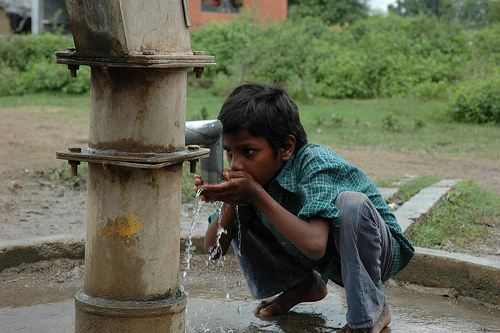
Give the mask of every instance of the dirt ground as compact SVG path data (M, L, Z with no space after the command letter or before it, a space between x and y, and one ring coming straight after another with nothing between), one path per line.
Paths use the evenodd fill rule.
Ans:
M84 220L86 196L85 187L75 181L57 182L50 179L55 176L54 169L66 163L55 158L55 152L74 146L85 147L88 141L88 125L66 123L61 120L32 114L29 109L8 109L0 107L0 210L3 214L0 218L0 241L17 240L29 237L69 234L84 232L85 224ZM481 186L488 188L500 194L500 161L491 159L466 158L394 152L381 152L362 150L347 150L333 149L350 162L362 169L374 180L401 177L408 174L426 174L458 179L471 179ZM491 224L492 235L486 240L481 240L460 252L500 259L500 223Z

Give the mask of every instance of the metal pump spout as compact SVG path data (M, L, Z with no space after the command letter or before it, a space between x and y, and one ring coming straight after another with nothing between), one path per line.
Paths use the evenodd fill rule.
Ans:
M186 126L185 141L186 145L199 145L202 147L210 149L210 153L208 158L203 158L200 163L201 175L203 182L209 184L216 184L221 181L223 168L223 150L222 135L223 127L220 120L204 120L202 121L192 121L186 122Z

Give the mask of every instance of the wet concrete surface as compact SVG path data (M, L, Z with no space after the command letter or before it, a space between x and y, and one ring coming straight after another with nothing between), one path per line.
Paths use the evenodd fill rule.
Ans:
M329 292L326 298L318 302L299 304L289 314L270 317L258 317L253 314L253 310L259 301L253 299L249 294L246 283L239 272L234 255L229 255L222 264L212 263L206 264L204 255L195 255L191 261L191 268L181 282L188 295L188 303L186 313L186 332L284 332L288 333L311 332L334 332L345 324L346 303L343 289L333 284L328 284ZM388 304L391 310L392 322L383 332L500 332L500 308L486 305L476 301L456 296L440 289L426 288L396 282L392 280L385 286ZM65 272L57 271L59 278L53 281L49 279L37 283L37 275L11 276L9 280L3 281L0 290L0 332L10 333L21 332L39 333L46 332L61 333L74 331L74 293L84 285L81 277L61 282L60 276ZM186 263L181 257L184 267Z

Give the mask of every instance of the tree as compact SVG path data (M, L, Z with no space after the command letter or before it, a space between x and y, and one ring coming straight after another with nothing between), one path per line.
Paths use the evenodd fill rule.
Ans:
M475 27L495 23L500 21L500 0L396 0L395 4L389 6L389 11L395 14L407 17L419 15L426 15L438 17L448 22L456 21L465 26L470 27Z
M484 25L484 19L490 11L490 3L493 3L493 1L481 0L459 0L456 4L455 10L457 19L464 24L471 27Z
M397 0L394 5L389 5L389 11L395 14L400 15L406 17L419 15L423 14L431 16L434 15L438 17L442 15L441 6L442 8L442 0Z
M292 18L312 17L321 19L323 21L328 24L336 24L343 25L346 23L350 23L368 16L369 8L366 0L288 0L289 8L288 16Z

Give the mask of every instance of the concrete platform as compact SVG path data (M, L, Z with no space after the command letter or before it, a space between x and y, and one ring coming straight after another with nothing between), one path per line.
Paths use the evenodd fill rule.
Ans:
M347 308L343 289L333 284L328 284L328 296L319 302L300 304L284 315L268 317L254 316L253 310L259 302L251 298L242 276L226 268L220 268L219 272L203 279L197 279L198 269L188 272L188 279L184 286L189 295L186 313L186 333L213 332L253 333L258 332L297 333L329 333L334 332L345 324L345 317ZM456 298L449 291L429 288L418 290L394 283L390 283L384 286L393 321L382 333L461 332L496 332L500 327L499 322L500 310L479 304L470 300ZM19 307L7 307L0 305L1 332L12 333L16 332L43 333L69 333L74 331L75 310L73 297L78 288L64 290L54 290L61 298L50 303L36 303L36 297L29 298L32 302ZM229 260L235 261L234 254Z
M471 297L490 303L500 305L500 260L498 261L428 249L418 248L416 254L407 268L394 278L398 280L411 282L434 287L455 288L460 295ZM84 234L78 235L63 235L47 237L29 237L25 240L0 241L0 270L18 265L23 262L35 262L41 260L60 258L84 258ZM444 180L422 190L399 208L395 213L404 231L415 221L430 213L440 199L450 190L457 180ZM193 216L192 207L183 206L181 229L181 251L184 251L189 233L193 230L191 240L198 250L201 250L208 217L215 209L212 204L205 203L193 226ZM394 189L380 189L388 197L394 194Z

